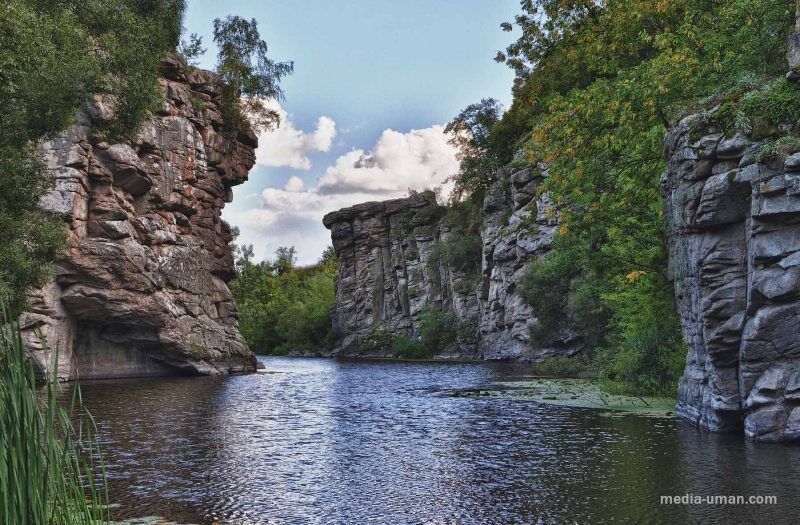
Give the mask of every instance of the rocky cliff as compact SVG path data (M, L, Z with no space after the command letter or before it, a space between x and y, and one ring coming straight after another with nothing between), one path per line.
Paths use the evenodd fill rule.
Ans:
M53 350L58 349L57 376L62 379L182 374L211 374L253 370L256 362L238 331L236 310L226 282L234 275L230 229L220 216L223 205L232 199L231 187L244 182L253 163L257 138L249 128L226 134L220 111L220 87L213 73L184 67L170 59L162 64L163 105L132 142L111 143L91 125L110 117L110 104L99 96L90 102L86 114L79 115L74 125L44 147L47 169L55 181L54 190L42 200L42 207L62 215L69 229L69 248L56 266L54 281L30 295L32 310L21 319L25 341L43 371L50 367Z
M556 226L546 193L540 196L538 189L544 175L538 168L529 167L501 173L501 181L492 188L484 203L480 245L480 269L470 271L441 257L441 249L456 233L445 218L449 210L437 204L433 192L414 194L407 198L362 204L328 214L322 222L330 229L340 268L336 284L336 303L333 315L334 334L337 344L332 353L340 355L364 355L363 342L379 329L393 334L418 336L421 310L427 306L457 314L468 336L443 351L438 357L533 361L556 355L570 355L580 350L583 342L573 334L567 334L542 348L530 345L529 326L536 322L535 315L514 291L527 262L548 252ZM370 356L387 356L388 351Z
M677 414L707 429L718 431L743 431L750 438L766 441L800 440L800 233L800 153L785 150L782 155L763 155L762 143L740 134L724 134L698 116L687 117L668 134L666 141L667 168L663 179L664 211L668 240L670 278L674 281L677 305L689 350L685 371L679 385Z

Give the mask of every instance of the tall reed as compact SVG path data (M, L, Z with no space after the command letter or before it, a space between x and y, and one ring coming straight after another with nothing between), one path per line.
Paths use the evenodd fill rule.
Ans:
M59 384L54 376L49 384L42 388L36 388L33 365L26 357L18 326L12 323L0 326L0 522L4 525L96 524L109 522L105 474L94 437L94 422L89 414L82 409L80 390L76 385L68 402L60 403L58 398ZM73 425L71 414L78 421ZM0 303L0 312L5 310Z

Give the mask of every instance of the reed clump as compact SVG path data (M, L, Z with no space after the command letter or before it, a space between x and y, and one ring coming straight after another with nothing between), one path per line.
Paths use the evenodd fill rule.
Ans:
M18 326L14 323L0 324L0 523L5 525L96 524L109 522L106 479L99 450L95 438L95 425L89 413L83 410L78 385L74 386L68 400L59 399L59 390L63 388L55 379L45 386L38 389L35 381L34 366L26 356ZM5 311L0 303L0 311Z

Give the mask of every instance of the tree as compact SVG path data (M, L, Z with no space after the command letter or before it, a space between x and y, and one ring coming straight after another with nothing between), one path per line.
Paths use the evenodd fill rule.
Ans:
M555 51L561 49L576 27L585 18L595 15L601 8L601 4L595 0L521 0L522 13L515 17L514 23L506 22L500 25L502 30L510 32L516 24L522 32L522 36L515 42L509 45L506 50L497 53L495 61L508 64L515 72L517 76L515 84L518 88L528 81L533 69L541 66L543 61L551 60Z
M449 143L457 149L457 158L460 164L459 173L453 177L455 184L453 194L456 199L475 193L484 193L496 180L495 172L502 166L501 161L491 141L492 128L499 122L502 111L502 107L497 100L490 98L468 106L446 126L445 133L450 135Z
M280 86L280 79L293 72L293 62L276 62L268 57L268 46L260 37L255 18L249 21L237 16L229 16L224 19L214 19L213 37L219 48L217 70L224 85L222 110L224 118L230 129L236 129L245 118L257 129L270 129L279 123L279 115L265 104L268 99L280 99L284 96Z
M237 277L229 284L240 311L240 329L252 350L257 353L280 354L291 352L313 353L321 350L330 344L331 324L330 314L334 304L335 296L333 283L338 264L332 250L327 250L320 261L311 267L296 267L296 250L292 247L281 247L276 252L275 259L268 262L237 264Z
M195 33L191 33L188 40L182 40L178 50L179 54L186 60L188 64L195 66L197 65L197 59L207 52L207 48L203 47L202 37Z
M236 268L241 269L253 265L254 253L254 248L252 244L247 245L243 245L236 247L234 254Z
M320 257L319 264L325 264L337 262L338 260L334 247L329 245L323 251Z
M275 260L273 265L276 269L278 275L282 275L288 273L294 269L297 257L295 246L290 247L279 247L275 253Z

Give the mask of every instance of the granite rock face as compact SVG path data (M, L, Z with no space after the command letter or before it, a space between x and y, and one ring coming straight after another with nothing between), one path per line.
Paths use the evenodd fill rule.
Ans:
M233 134L225 133L219 109L220 89L213 73L183 67L170 59L162 64L163 105L131 143L108 143L90 124L109 116L108 102L97 97L69 129L43 147L48 171L56 181L53 192L42 199L42 207L62 215L69 229L69 248L56 267L54 282L30 293L31 311L20 319L25 341L43 373L51 368L53 350L58 349L57 375L60 380L178 374L212 374L254 370L255 360L239 333L237 312L227 282L234 275L230 228L219 217L224 204L232 199L231 187L245 181L255 159L256 135L247 128Z
M677 415L709 430L743 432L750 438L763 441L800 441L800 153L768 157L758 154L763 145L741 134L725 135L693 115L671 130L666 139L667 168L662 181L669 256L669 276L674 281L677 305L689 350L685 370L679 385Z
M573 334L568 334L544 348L534 347L529 342L529 326L536 321L535 314L515 293L516 284L526 264L549 251L556 224L548 211L550 205L546 194L539 196L538 189L544 175L540 169L530 167L502 174L502 179L485 198L483 227L481 233L482 257L481 270L471 275L444 262L436 251L453 233L443 220L447 210L438 204L433 193L419 193L403 199L365 203L328 214L323 222L331 231L333 245L340 263L333 320L336 343L333 353L337 355L365 355L361 344L377 330L412 336L419 335L419 312L427 306L455 313L465 327L467 336L437 357L536 361L555 355L571 355L582 349L582 340Z

